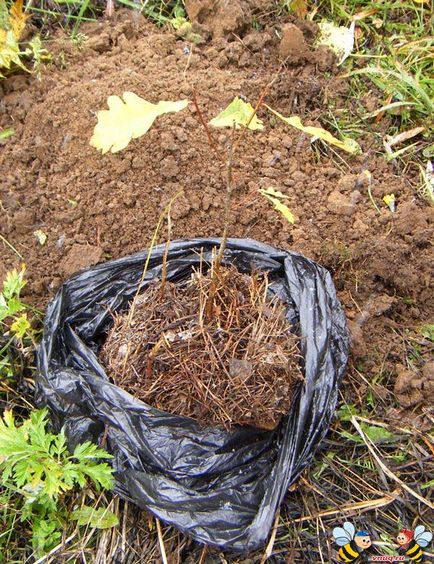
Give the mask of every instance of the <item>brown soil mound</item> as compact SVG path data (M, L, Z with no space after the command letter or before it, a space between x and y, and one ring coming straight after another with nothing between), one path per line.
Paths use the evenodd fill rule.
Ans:
M301 377L297 352L297 338L292 332L285 315L285 307L277 297L269 297L267 276L263 274L243 275L233 267L216 269L206 275L197 271L186 284L159 283L151 286L134 300L129 312L117 316L100 354L115 382L146 402L165 411L194 418L204 424L229 426L233 424L245 424L268 429L274 429L289 408L294 390Z
M53 55L53 65L42 70L41 79L30 75L15 75L0 83L0 127L14 127L15 135L0 143L0 233L22 257L1 240L0 276L26 262L29 282L22 295L41 310L62 282L76 271L109 258L118 258L148 247L161 211L180 189L184 192L172 207L173 239L222 235L225 173L211 149L192 103L184 113L162 116L145 137L133 141L124 152L102 155L89 146L97 111L104 107L108 96L130 90L152 102L190 98L193 85L204 117L208 122L239 94L254 104L280 67L279 40L273 27L250 31L238 39L193 46L165 29L158 29L133 12L120 10L111 21L82 26L83 42L74 42L63 36L47 45ZM275 122L261 108L259 115L265 126L262 132L247 132L234 158L234 203L230 236L248 237L302 253L329 268L351 324L354 358L359 373L350 368L352 384L343 388L348 404L368 394L370 381L380 379L379 396L384 393L401 415L401 409L418 411L418 403L407 409L407 395L400 395L394 405L394 386L410 354L413 381L422 381L432 354L431 341L422 338L419 328L434 319L433 268L433 208L418 194L419 170L416 165L402 168L398 159L388 162L383 155L382 136L397 116L387 115L379 122L364 120L359 142L364 154L353 157L335 155L300 131ZM312 49L312 22L297 23L310 49L300 40L303 57L292 48L293 59L271 88L265 102L284 115L299 115L304 125L326 125L332 115L339 116L348 107L380 108L384 101L371 90L365 99L351 93L347 76L335 66L328 50ZM297 221L292 227L259 194L257 189L271 187L284 193ZM230 131L211 131L221 153L225 155ZM396 213L391 213L381 198L392 193L396 196ZM33 233L39 228L49 237L42 247ZM424 389L422 402L431 406L434 397ZM373 181L369 187L363 170L369 170ZM395 300L386 310L383 304L388 300ZM373 207L368 188L379 209Z

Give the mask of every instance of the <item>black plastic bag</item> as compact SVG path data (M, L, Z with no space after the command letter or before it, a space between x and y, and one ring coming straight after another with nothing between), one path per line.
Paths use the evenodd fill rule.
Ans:
M98 359L98 351L112 322L112 313L125 309L134 297L142 274L147 251L98 265L73 277L63 285L49 306L46 314L43 340L38 352L37 402L50 407L57 429L64 425L71 449L84 440L100 441L104 436L116 470L116 490L120 495L202 542L229 550L244 552L256 549L267 539L276 512L289 486L312 460L315 450L327 431L336 406L338 389L348 358L348 334L344 313L336 295L330 274L323 268L298 253L286 252L252 240L229 239L224 259L246 273L254 269L270 272L271 290L286 303L288 319L298 327L304 364L305 380L294 400L290 411L274 432L240 427L229 432L219 428L204 428L191 419L169 414L149 406L110 382ZM187 278L201 259L210 262L213 248L220 246L220 239L195 239L170 243L166 276L171 282ZM153 248L143 287L160 276L165 245Z

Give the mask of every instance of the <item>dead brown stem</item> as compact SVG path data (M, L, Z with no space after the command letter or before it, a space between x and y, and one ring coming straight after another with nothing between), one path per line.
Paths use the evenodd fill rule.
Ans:
M224 208L224 229L218 255L216 261L216 268L217 274L220 265L222 261L227 242L230 219L233 190L233 162L234 152L235 130L235 125L234 123L232 130L231 138L227 162L226 177L226 192Z
M167 223L168 237L166 243L162 266L162 274L161 293L162 297L164 295L167 275L167 260L171 237L172 224L171 219L171 213L170 215L171 207L167 211Z
M218 152L217 147L214 141L207 123L203 115L199 106L197 98L197 93L193 87L193 93L192 98L199 120L204 128L207 136L209 144L212 149L219 160L223 161L222 155Z

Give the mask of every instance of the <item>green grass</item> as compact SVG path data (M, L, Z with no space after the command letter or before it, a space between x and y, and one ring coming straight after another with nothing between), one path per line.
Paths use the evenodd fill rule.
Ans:
M101 9L96 7L91 0L83 0L79 1L69 0L62 0L54 2L49 2L43 0L35 5L30 3L27 9L30 14L33 14L33 18L37 25L46 31L58 26L72 30L72 35L75 35L83 22L95 22L98 16L102 15Z
M118 0L119 4L139 11L146 17L158 25L163 25L169 23L171 19L178 17L185 14L182 0L155 0L142 3L135 2L132 0Z
M333 100L321 119L324 123L341 134L356 138L369 136L375 140L380 153L385 151L382 146L385 136L393 136L420 126L425 127L425 131L395 147L387 153L387 159L402 161L406 165L411 160L421 164L434 153L431 140L434 133L434 80L432 72L432 64L434 45L434 21L431 17L431 4L425 3L393 1L372 2L351 0L346 1L326 0L318 4L318 12L315 16L315 22L324 18L346 26L355 18L358 35L352 55L342 67L343 77L349 79L349 96L345 107L333 106ZM377 98L377 107L369 112L363 105L362 100L364 96ZM386 133L384 127L378 126L386 122Z
M72 36L75 36L78 32L82 23L95 21L104 15L104 3L98 3L93 0L57 0L53 2L43 0L34 7L31 3L28 8L29 12L33 12L39 16L43 27L50 27L50 25L61 25L72 32ZM113 9L117 10L121 7L129 8L136 11L160 26L170 23L171 19L178 17L185 14L182 0L153 0L142 2L131 0L115 0Z
M412 0L406 2L399 0L392 1L382 0L372 2L368 0L324 0L318 3L318 12L321 16L326 17L341 25L345 25L357 14L370 11L372 14L357 20L358 25L372 33L379 35L401 32L408 33L410 24L412 30L418 35L427 34L426 24L430 17L430 3L418 3ZM372 30L373 20L376 24Z
M390 48L390 54L381 56L375 66L369 65L361 69L352 71L349 76L365 75L384 93L386 98L393 100L377 110L376 115L383 111L398 111L403 125L413 122L422 122L425 118L432 121L434 110L434 80L428 73L424 49L409 49L409 56L402 58L398 50ZM427 37L423 43L430 44L434 49L434 39Z

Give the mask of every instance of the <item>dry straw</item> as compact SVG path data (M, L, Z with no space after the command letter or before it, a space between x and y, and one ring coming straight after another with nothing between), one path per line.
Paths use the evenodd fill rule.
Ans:
M192 417L205 424L229 426L236 423L252 425L268 429L274 428L289 408L295 387L301 378L297 341L285 316L285 305L276 297L270 297L268 277L264 274L242 274L233 267L223 267L216 269L214 260L208 273L197 270L187 282L179 284L165 283L163 293L161 282L150 286L135 299L133 319L128 313L117 315L101 354L102 359L115 382L149 404L171 413ZM212 315L207 313L212 293ZM128 361L125 365L125 355L128 349Z

